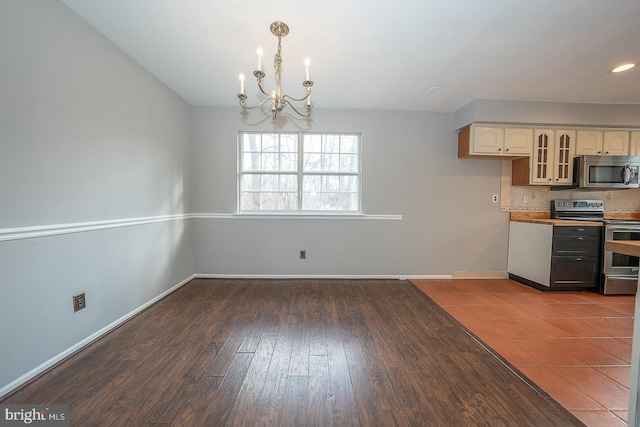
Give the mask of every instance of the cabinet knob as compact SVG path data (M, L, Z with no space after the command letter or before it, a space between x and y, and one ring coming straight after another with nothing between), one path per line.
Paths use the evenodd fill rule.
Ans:
M605 151L605 155L608 155L609 154L608 150L606 153Z
M602 154L602 151L598 151L597 154Z
M504 150L507 152L510 150L508 148Z
M499 148L498 147L497 151L501 151L503 149Z

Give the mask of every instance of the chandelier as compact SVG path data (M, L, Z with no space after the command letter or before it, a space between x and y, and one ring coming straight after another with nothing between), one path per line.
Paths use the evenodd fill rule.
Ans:
M257 108L262 106L268 102L270 102L272 116L274 120L281 111L288 106L296 113L302 117L306 117L310 116L312 107L311 100L311 88L314 83L310 80L309 73L310 62L309 58L305 58L305 79L302 84L306 91L306 95L300 98L295 98L281 93L282 66L281 45L281 39L289 34L289 27L283 22L276 21L272 23L270 27L271 33L275 35L278 39L278 43L277 52L274 58L274 68L276 84L277 88L269 93L263 88L263 79L265 76L263 69L262 58L263 52L261 48L257 49L258 61L258 69L252 73L256 77L258 87L261 93L266 95L267 99L254 106L247 106L246 101L247 97L245 93L245 78L244 74L239 74L240 86L240 92L237 96L241 107L245 110ZM304 113L299 111L292 102L305 103L304 108Z

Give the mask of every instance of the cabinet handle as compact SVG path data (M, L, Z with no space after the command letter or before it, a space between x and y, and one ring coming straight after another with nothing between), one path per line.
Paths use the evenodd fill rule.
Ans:
M580 257L575 257L571 259L574 261L582 261L582 258Z
M574 237L571 239L576 240L584 240L584 238L582 237Z

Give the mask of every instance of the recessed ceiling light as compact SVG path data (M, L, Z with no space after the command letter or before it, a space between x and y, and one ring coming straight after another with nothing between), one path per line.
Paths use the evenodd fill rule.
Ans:
M636 65L636 63L625 63L627 64L623 64L615 68L610 71L612 73L618 73L626 71L631 69L635 67Z

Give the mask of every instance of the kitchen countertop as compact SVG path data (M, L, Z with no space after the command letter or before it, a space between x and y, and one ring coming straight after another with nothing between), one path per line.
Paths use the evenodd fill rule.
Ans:
M561 220L555 220L550 218L550 212L546 211L526 212L514 211L510 213L510 220L518 222L528 222L558 225L573 225L577 221ZM605 212L604 217L605 220L617 220L640 221L640 212ZM591 222L591 225L603 225L599 222ZM578 225L586 223L584 221L579 221ZM562 221L564 222L557 223L554 221Z
M631 256L640 257L640 241L628 240L606 240L605 243L605 250Z
M603 223L594 221L583 221L569 220L555 219L533 218L521 218L513 219L512 217L511 221L518 222L523 222L541 224L546 224L556 226L597 226L602 227Z

